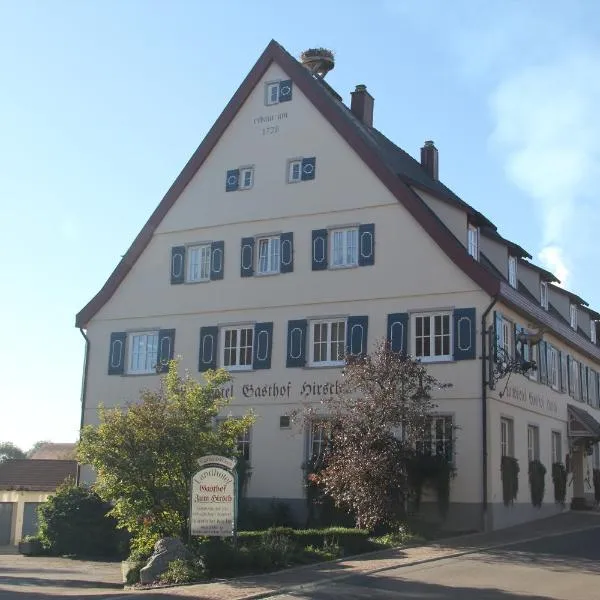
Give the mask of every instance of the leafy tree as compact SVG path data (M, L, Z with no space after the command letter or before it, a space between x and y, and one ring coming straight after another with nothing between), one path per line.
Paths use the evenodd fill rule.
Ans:
M17 446L10 442L0 442L0 463L10 459L23 459L27 458L26 453Z
M324 401L324 411L319 415L313 407L304 414L309 423L324 419L329 426L329 442L321 457L313 457L311 463L319 466L315 473L309 474L309 479L319 484L338 506L352 512L358 527L371 529L378 525L395 524L402 518L411 492L410 469L415 453L416 442L423 439L424 430L433 406L430 392L435 388L448 387L430 375L420 362L402 353L393 352L386 342L382 342L372 355L364 357L348 357L344 373L343 393Z
M127 406L125 410L100 408L100 425L84 427L78 449L80 462L89 464L95 469L97 476L95 490L102 499L113 503L114 507L109 514L116 518L119 527L127 529L133 536L132 547L134 551L148 552L156 540L163 536L178 535L185 539L188 535L189 499L191 478L198 469L196 459L207 454L236 455L237 439L253 422L253 415L247 415L239 419L226 419L215 428L214 419L227 403L220 388L230 380L230 374L223 370L206 372L204 386L195 380L186 372L183 377L178 375L178 361L171 361L168 372L162 379L158 391L145 390L140 393L141 402Z

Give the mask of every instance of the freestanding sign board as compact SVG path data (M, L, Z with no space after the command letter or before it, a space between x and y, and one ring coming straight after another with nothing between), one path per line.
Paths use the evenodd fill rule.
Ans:
M190 527L192 536L209 536L230 537L235 535L237 512L237 474L235 470L236 459L211 455L198 459L200 470L192 477L191 490Z

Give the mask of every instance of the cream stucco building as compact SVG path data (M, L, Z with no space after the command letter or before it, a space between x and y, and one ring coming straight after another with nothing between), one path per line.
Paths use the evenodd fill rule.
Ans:
M436 395L437 417L432 421L430 449L448 453L456 467L448 519L454 528L502 527L564 510L554 500L551 473L552 462L570 462L567 507L573 497L580 503L592 494L591 469L598 466L600 349L596 337L596 314L581 298L556 286L554 275L532 264L526 250L500 236L492 222L438 181L438 150L427 141L417 162L373 127L373 99L364 86L357 86L348 108L335 91L273 41L266 49L98 294L76 316L87 340L82 423L97 423L99 404L120 405L137 399L140 388L158 385L156 366L177 355L197 375L208 368L224 366L233 371L230 412L236 416L252 406L259 417L246 439L239 441L254 467L247 494L258 502L283 499L298 511L304 507L302 464L322 440L290 429L288 416L302 402L316 402L332 393L339 382L343 351L366 353L380 339L388 337L396 349L405 350L427 362L435 376L454 385ZM516 457L521 467L518 495L512 507L503 505L500 467L502 453ZM540 509L531 505L526 466L535 457L547 467L545 499ZM498 379L499 371L516 358L536 360L539 370Z

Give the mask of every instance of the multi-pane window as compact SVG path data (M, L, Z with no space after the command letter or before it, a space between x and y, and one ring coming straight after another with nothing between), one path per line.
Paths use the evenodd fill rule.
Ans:
M559 390L559 378L560 374L559 369L559 351L554 347L548 344L547 351L547 355L548 383L554 390Z
M278 273L280 270L281 259L280 261L280 236L272 236L274 237L260 238L258 241L258 259L257 272L260 274L267 274Z
M552 431L551 436L551 441L552 445L551 449L552 455L552 463L558 463L562 462L562 445L561 432L557 431Z
M354 228L338 229L330 231L331 247L330 265L333 267L357 266L358 262L358 228Z
M309 457L308 457L311 461L323 456L329 439L329 424L325 421L320 421L312 424L310 428L309 443L308 447Z
M301 181L302 177L302 160L292 160L288 162L288 183L295 183Z
M332 320L316 321L311 323L311 334L310 347L311 351L310 362L313 365L336 365L343 364L345 355L346 337L346 321L344 320Z
M250 461L250 427L238 436L237 441L237 449L240 457L246 460L246 461Z
M540 284L540 303L542 307L546 310L548 310L548 286L547 282L543 281Z
M127 372L131 374L144 374L156 372L158 349L158 332L155 331L151 332L146 332L132 333L128 335L129 349L129 360Z
M240 170L239 189L248 189L252 187L253 183L253 178L254 170L251 166L246 168L241 168Z
M512 287L517 288L517 258L513 256L509 256L508 263L508 277L509 283Z
M211 270L211 244L205 244L187 248L188 263L187 274L187 282L193 282L206 281L210 280Z
M428 419L422 440L417 441L416 448L418 453L429 455L440 455L445 457L448 461L452 462L453 458L453 421L451 416L436 416Z
M451 324L450 313L430 313L432 314L415 315L413 320L414 342L414 350L415 356L423 361L446 360L451 359Z
M590 323L590 339L592 343L596 344L597 342L597 336L596 321L592 320Z
M579 400L581 399L581 391L580 368L580 364L577 360L571 359L571 371L570 375L571 389L570 388L571 395L574 399Z
M502 417L500 422L501 428L501 456L514 456L514 424L512 419Z
M575 330L577 330L577 325L578 320L577 317L577 307L575 304L571 304L570 307L570 323L571 327Z
M526 361L536 362L536 368L530 369L527 373L528 378L537 382L538 378L538 367L537 369L538 361L537 359L538 355L538 345L531 346L530 344L525 344L524 348L526 352Z
M528 425L527 431L528 441L528 458L529 462L536 460L539 460L540 455L539 440L539 427L532 425Z
M249 369L252 367L253 347L253 327L226 327L222 329L222 366L230 370Z
M479 228L473 225L468 225L468 252L474 259L479 260Z
M589 368L588 373L588 389L589 397L588 401L590 405L594 407L598 407L598 392L599 394L598 386L597 373Z

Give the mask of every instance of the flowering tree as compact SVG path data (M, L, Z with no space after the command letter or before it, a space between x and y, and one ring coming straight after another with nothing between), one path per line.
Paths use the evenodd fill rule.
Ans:
M431 393L434 388L448 387L430 375L422 363L405 354L392 351L386 341L382 342L372 355L364 357L349 357L343 373L344 380L343 393L323 401L323 411L309 409L304 418L311 424L324 419L328 426L329 442L320 457L312 457L311 464L320 464L320 469L308 477L310 484L318 483L335 502L336 506L346 509L354 515L358 527L371 529L378 525L398 523L403 518L410 493L409 473L417 440L423 439L424 429L433 408Z

